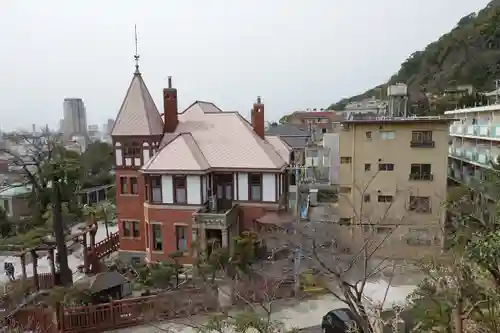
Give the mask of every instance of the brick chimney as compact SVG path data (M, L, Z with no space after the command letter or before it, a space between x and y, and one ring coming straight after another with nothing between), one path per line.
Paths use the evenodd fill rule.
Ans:
M170 133L174 132L178 124L178 109L177 94L177 90L172 87L172 79L169 75L168 80L168 88L163 89L164 114L164 128L163 133Z
M258 95L256 103L253 104L253 108L251 114L251 123L254 130L256 134L260 136L263 140L264 138L264 127L265 129L264 122L264 105L261 100L261 99L260 95L259 97Z

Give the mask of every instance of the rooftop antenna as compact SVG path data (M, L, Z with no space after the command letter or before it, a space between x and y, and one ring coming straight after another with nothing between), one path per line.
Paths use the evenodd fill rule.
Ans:
M135 52L134 56L135 62L135 72L136 74L140 74L139 67L139 61L140 57L138 53L138 40L137 31L137 27L138 26L134 25L135 35Z

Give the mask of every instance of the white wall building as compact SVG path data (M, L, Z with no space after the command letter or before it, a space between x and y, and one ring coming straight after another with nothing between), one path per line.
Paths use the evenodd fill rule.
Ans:
M361 101L353 102L347 104L344 110L345 118L348 119L352 118L353 115L372 114L385 114L388 105L386 101L372 97L372 98L365 99Z

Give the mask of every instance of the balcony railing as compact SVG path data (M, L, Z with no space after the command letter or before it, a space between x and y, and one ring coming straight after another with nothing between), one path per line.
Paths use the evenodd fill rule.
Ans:
M225 229L233 223L238 217L239 210L239 206L233 203L229 200L224 200L218 199L215 205L209 201L201 208L197 212L193 213L193 222L194 226L198 226L203 225L208 228L219 229Z
M435 142L431 140L417 141L412 140L410 144L411 147L414 148L434 148L435 146Z
M498 139L500 140L500 124L496 125L470 125L458 124L450 126L450 135L464 136L483 137L485 138Z
M479 150L472 148L457 147L449 146L449 155L463 160L489 168L492 162L496 163L498 155L493 154L488 150Z
M433 179L433 175L431 174L422 173L419 173L415 174L410 174L409 176L409 180L427 181L432 181Z

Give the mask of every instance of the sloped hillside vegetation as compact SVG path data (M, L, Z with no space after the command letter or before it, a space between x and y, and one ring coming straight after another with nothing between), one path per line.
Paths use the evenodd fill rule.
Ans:
M410 98L414 99L414 95L420 95L425 92L440 93L447 87L465 84L470 84L480 91L494 90L494 79L500 79L500 0L494 0L478 13L473 13L461 18L454 29L426 47L423 51L418 51L412 54L401 66L400 70L386 83L369 90L362 94L343 99L329 106L328 109L341 110L350 102L373 96L380 96L380 89L389 84L400 82L405 83L409 86Z

